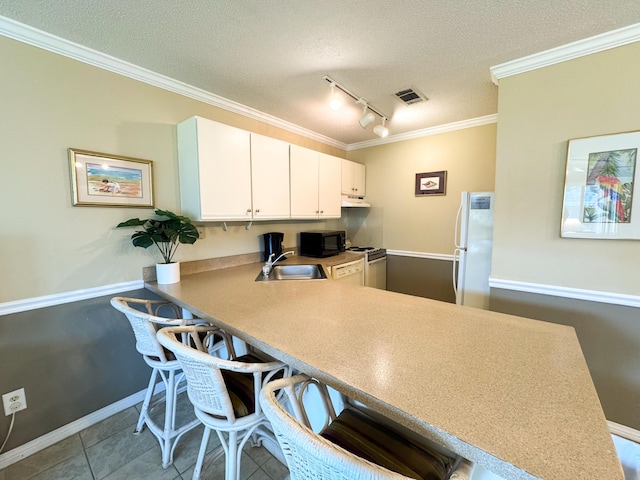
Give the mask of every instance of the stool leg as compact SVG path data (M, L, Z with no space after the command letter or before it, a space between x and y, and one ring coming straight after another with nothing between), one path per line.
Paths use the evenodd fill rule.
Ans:
M204 459L211 431L209 427L205 426L197 460L194 469L192 480L200 480L201 473Z
M165 379L165 414L164 429L162 435L162 443L161 447L162 453L162 464L163 468L167 468L172 462L171 453L172 449L171 447L172 435L175 423L175 398L176 394L175 389L175 371L171 370L169 373L168 378Z
M238 458L238 448L237 431L230 431L228 434L228 449L226 453L225 480L239 480L239 471L240 473Z
M158 371L153 367L152 372L141 410L134 434L139 434L142 430L146 417L148 413L148 408L152 397L154 393Z

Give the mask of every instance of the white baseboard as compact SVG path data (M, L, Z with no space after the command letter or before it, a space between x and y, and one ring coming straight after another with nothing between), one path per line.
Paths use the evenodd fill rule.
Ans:
M29 298L15 301L0 303L0 316L15 313L64 304L98 297L108 295L144 288L144 282L141 280L90 288L38 297Z
M505 280L492 277L489 280L489 287L494 288L546 295L611 304L625 306L636 307L640 307L640 296L574 288L509 280Z
M636 443L640 443L640 431L608 420L609 431L613 434L626 439L632 441Z
M454 256L450 254L442 254L423 252L408 251L387 249L386 251L388 255L403 256L408 257L429 259L453 261Z
M130 407L142 402L146 393L146 389L143 390L90 414L20 446L0 455L0 470L5 468L62 440L104 420ZM164 391L164 385L161 381L156 387L156 392Z

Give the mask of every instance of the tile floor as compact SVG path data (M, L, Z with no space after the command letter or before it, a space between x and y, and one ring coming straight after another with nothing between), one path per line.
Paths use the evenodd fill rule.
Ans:
M204 427L200 426L182 436L174 454L174 463L166 469L162 469L160 447L154 436L146 429L139 435L133 435L141 405L136 405L18 462L0 471L0 480L190 480L192 475ZM265 449L246 446L243 453L241 469L241 480L285 480L289 477L287 468ZM201 476L201 480L224 480L224 456L210 464L206 462ZM219 444L216 434L211 434L208 450L214 450Z

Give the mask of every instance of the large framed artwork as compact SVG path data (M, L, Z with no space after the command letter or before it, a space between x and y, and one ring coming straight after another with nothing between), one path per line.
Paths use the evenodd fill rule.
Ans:
M574 238L607 239L640 239L640 200L638 196L640 177L640 170L637 165L640 145L640 131L569 140L568 148L561 225L561 237Z
M153 208L154 204L153 193L153 176L152 161L69 148L68 150L72 188L72 206L109 206L122 207Z

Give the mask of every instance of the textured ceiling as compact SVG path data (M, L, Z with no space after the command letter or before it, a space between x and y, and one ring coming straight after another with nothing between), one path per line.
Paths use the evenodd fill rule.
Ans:
M356 122L363 110L346 97L348 107L337 113L326 108L330 85L322 77L327 74L391 118L387 125L393 135L497 113L497 86L492 83L489 67L639 22L640 4L639 0L403 0L388 1L364 0L236 0L230 1L142 0L1 0L0 15L180 81L349 145L377 138L370 127L364 131ZM429 102L407 107L394 97L393 93L411 85L427 95Z

